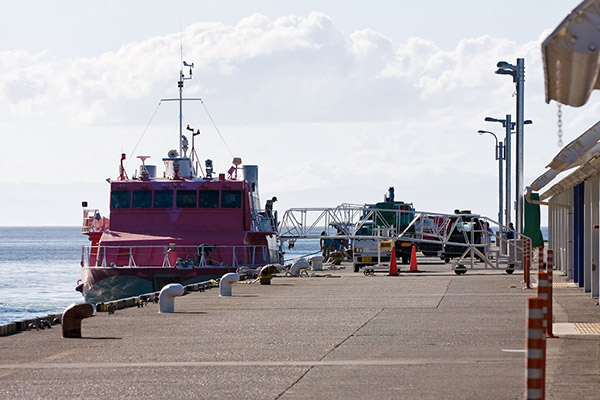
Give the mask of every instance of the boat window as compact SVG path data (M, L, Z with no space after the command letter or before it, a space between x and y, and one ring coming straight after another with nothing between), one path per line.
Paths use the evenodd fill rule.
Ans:
M219 192L216 190L202 190L198 192L198 208L218 208L219 204Z
M223 190L221 198L221 208L241 208L241 191L237 191Z
M173 208L173 190L156 190L154 193L154 208Z
M131 199L131 191L111 191L111 208L115 209L122 208L129 208Z
M196 208L196 190L178 190L176 196L176 206L179 208Z
M132 208L150 208L152 205L152 190L137 190L133 192L133 201Z

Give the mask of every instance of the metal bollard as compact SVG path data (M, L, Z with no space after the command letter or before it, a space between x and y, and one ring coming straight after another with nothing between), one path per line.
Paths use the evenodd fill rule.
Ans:
M219 286L220 296L232 296L232 285L239 281L239 274L235 273L228 273L224 275L220 278Z
M309 263L311 264L313 272L314 271L319 271L323 270L323 265L324 257L320 255L317 255L309 257Z
M269 264L262 267L259 273L259 281L261 285L269 285L271 284L272 274L274 274L278 272L278 270L276 266L272 264Z
M163 287L160 292L159 299L159 313L174 313L174 298L178 296L182 296L185 290L183 285L176 283L172 283Z
M64 338L82 338L81 329L81 321L86 318L94 316L94 307L88 303L73 303L66 308L62 316L62 332Z
M289 272L292 276L296 277L300 276L302 272L307 273L306 271L310 268L310 266L307 260L303 259L296 259L292 264Z
M526 399L530 400L539 399L544 399L545 393L545 365L546 361L545 342L545 337L543 329L543 300L538 297L528 298L527 305L527 336L526 340L527 350L526 373Z

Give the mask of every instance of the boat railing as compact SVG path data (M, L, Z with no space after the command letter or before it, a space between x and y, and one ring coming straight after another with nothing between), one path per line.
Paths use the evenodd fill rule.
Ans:
M87 234L93 232L103 232L109 228L108 219L104 217L101 217L100 213L98 209L83 209L83 216L82 233Z
M267 246L261 245L224 246L202 244L197 246L193 246L169 244L165 246L82 246L82 257L81 266L86 267L156 267L185 269L207 267L238 267L242 266L255 268L269 263L271 258Z
M277 232L278 221L277 218L277 211L268 212L267 210L262 209L258 210L254 210L252 214L252 224L251 231L262 232Z

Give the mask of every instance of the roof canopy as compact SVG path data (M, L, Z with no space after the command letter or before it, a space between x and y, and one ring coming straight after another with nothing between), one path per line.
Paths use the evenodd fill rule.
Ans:
M600 0L583 0L560 24L546 39L542 45L545 78L546 102L554 100L562 104L578 107L586 104L593 89L600 89L600 17ZM561 173L577 167L573 172L561 180L539 197L544 200L567 190L589 177L600 173L600 121L560 151L547 166L548 170L534 181L530 187L535 191L540 191Z
M584 133L562 149L547 166L548 170L534 181L530 186L535 191L539 191L549 183L557 176L561 173L570 169L581 166L600 154L600 122L598 122ZM547 197L545 192L542 197Z
M600 89L600 16L600 0L585 0L571 12L542 44L542 50L544 62L546 93L546 102L553 100L563 104L575 107L585 105L593 89Z

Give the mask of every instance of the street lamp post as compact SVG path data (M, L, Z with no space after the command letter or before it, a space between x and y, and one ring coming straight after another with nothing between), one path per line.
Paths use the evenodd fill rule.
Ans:
M506 226L511 222L511 211L512 207L511 202L512 193L511 170L512 153L511 136L515 127L516 123L512 121L512 116L508 113L504 119L498 119L490 117L485 117L485 122L500 122L505 129L505 148L506 170L506 198L505 202L506 212ZM525 120L523 124L532 124L532 120Z
M512 179L511 164L512 157L511 150L512 149L511 142L511 133L515 123L511 121L511 115L507 114L505 119L498 119L490 117L485 117L485 122L500 122L505 129L505 148L506 170L506 198L505 202L506 218L506 226L511 222L511 192L512 186L511 177Z
M525 121L524 120L524 82L525 70L523 58L518 58L516 66L503 61L498 62L496 74L511 75L516 86L517 99L516 102L516 150L517 154L516 159L515 177L516 195L516 230L521 233L523 232L523 209L524 205L523 201L524 157L524 138L523 133Z
M493 132L482 130L478 130L479 135L486 133L490 134L494 136L496 142L495 153L495 159L498 160L499 182L499 210L498 215L499 231L500 235L503 231L503 196L503 165L504 153L503 142L498 140L497 136Z

